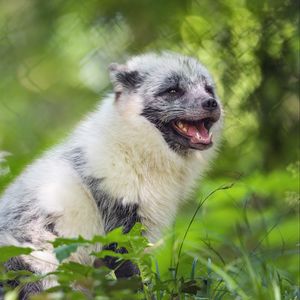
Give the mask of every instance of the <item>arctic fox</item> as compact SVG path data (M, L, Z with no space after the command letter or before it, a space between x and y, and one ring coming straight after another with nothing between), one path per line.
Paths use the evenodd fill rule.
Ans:
M48 242L59 236L91 238L95 235L102 235L117 227L123 227L124 234L128 232L136 222L141 222L146 229L145 235L153 242L157 240L162 230L170 225L180 204L187 196L214 156L220 138L222 123L222 107L216 93L213 81L207 70L194 58L168 52L158 54L152 53L133 57L124 65L112 64L109 69L114 92L102 100L98 108L87 116L64 142L49 151L25 170L7 189L0 200L0 245L18 245L29 246L37 250L30 255L14 258L6 263L6 268L12 270L26 269L39 274L54 271L57 265L56 259ZM26 285L21 290L20 298L25 299L30 293L37 293L46 288L55 285L55 281L46 279L40 282ZM130 276L138 271L134 264L127 263L116 271L118 277ZM74 259L81 263L93 264L93 258L86 253L80 252Z

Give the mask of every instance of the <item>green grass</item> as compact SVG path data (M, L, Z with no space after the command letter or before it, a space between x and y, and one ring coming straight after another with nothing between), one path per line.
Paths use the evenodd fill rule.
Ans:
M253 174L251 177L240 179L234 184L224 184L224 179L208 181L195 196L197 203L190 201L179 215L173 228L164 234L163 238L151 246L141 234L142 227L138 224L127 236L122 235L120 228L103 237L96 237L92 240L76 239L58 239L54 242L55 252L60 264L55 274L61 285L47 291L41 296L34 297L34 299L51 299L67 299L128 299L255 299L260 300L299 299L299 258L297 250L299 232L297 210L297 199L291 199L290 195L297 191L298 187L297 177L293 177L288 171L279 171L269 175ZM64 260L79 246L85 246L100 242L104 244L115 241L128 249L129 254L117 254L105 251L93 254L101 258L108 254L116 256L121 260L130 259L139 266L142 275L126 280L116 280L113 271L101 267L97 269ZM41 278L31 275L10 272L6 275L3 271L2 280L18 276L24 282ZM3 259L20 253L4 248L0 250L0 255ZM85 293L71 288L74 284L85 288ZM8 294L7 299L14 299L15 294Z

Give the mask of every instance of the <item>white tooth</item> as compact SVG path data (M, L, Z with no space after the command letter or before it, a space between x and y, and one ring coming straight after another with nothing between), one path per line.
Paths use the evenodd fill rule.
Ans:
M196 138L201 140L202 139L201 135L197 132L196 133Z
M183 126L182 130L186 132L187 132L187 127L185 126Z
M209 140L212 136L212 132L210 132L209 135Z
M184 128L183 127L183 123L179 121L177 124L180 129Z

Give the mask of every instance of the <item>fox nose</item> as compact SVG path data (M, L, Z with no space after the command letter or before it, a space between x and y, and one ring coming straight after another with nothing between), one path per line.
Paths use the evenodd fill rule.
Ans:
M202 108L208 111L212 111L218 108L218 104L216 100L212 98L210 98L208 99L203 101L202 104Z

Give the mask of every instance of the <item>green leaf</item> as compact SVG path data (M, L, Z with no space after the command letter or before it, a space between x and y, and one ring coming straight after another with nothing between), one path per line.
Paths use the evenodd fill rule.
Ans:
M18 256L24 254L30 254L32 251L32 249L28 247L7 246L2 246L1 248L0 246L0 262L5 262L9 259L13 257Z
M0 280L3 281L9 280L13 280L19 277L26 276L31 276L33 273L29 271L25 270L19 270L17 271L11 271L5 272L2 274L0 274Z
M195 273L196 267L198 260L198 258L194 258L193 260L191 274L191 279L193 280L195 277Z
M54 248L56 248L63 245L80 244L84 245L88 243L91 243L91 241L87 240L80 236L77 238L65 238L61 237L57 238L52 242L51 242Z
M3 299L8 300L17 300L18 298L18 292L15 290L11 291L9 291L5 294L5 298Z
M54 254L55 252L56 257L60 263L65 259L67 259L72 253L76 252L77 248L83 245L80 243L74 243L72 244L60 246L59 247L54 249Z
M67 262L69 263L64 263L59 266L59 271L63 271L62 270L66 271L80 274L84 276L87 276L88 274L93 272L93 267L74 262Z

